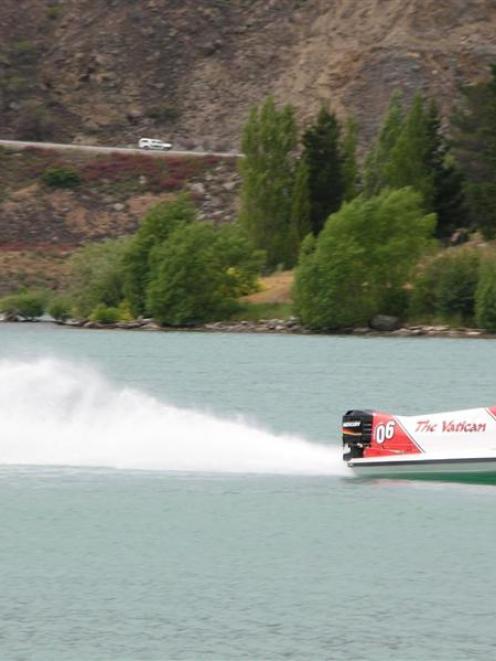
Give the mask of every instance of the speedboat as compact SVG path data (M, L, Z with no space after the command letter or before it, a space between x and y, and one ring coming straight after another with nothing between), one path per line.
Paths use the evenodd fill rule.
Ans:
M365 477L440 480L496 484L496 407L491 407L412 416L395 415L371 410L348 410L342 419L343 458L356 476Z

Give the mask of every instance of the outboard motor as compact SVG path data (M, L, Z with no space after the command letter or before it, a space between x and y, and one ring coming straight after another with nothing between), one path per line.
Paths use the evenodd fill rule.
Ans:
M342 418L342 435L344 451L343 458L346 461L355 458L359 458L363 457L364 449L370 445L372 437L373 415L373 411L363 410L348 410Z

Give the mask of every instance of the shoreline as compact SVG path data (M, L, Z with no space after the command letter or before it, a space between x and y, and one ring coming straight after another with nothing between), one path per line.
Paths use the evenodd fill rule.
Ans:
M496 334L481 329L464 327L454 328L444 325L406 325L393 330L379 330L368 327L360 327L336 330L314 330L301 326L296 319L283 320L273 319L254 321L248 321L212 322L204 324L187 326L161 326L150 319L135 320L128 322L119 322L107 324L90 321L69 320L64 322L47 319L38 320L1 320L0 323L10 324L29 323L49 323L59 326L88 330L117 330L151 332L183 332L272 334L345 336L364 337L398 337L402 338L415 337L439 337L453 339L459 338L470 339L496 339Z

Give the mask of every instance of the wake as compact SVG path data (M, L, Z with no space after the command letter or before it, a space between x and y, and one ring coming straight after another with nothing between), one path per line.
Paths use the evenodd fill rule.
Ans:
M0 361L0 465L28 465L98 467L190 472L336 475L345 473L339 449L313 444L294 437L277 435L249 425L241 420L222 419L199 411L184 409L165 403L137 390L116 387L96 372L68 362L49 359L42 359L34 363L14 361Z

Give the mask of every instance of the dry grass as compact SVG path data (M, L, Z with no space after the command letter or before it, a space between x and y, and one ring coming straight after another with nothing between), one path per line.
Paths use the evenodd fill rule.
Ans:
M275 273L260 279L261 289L260 291L243 298L243 302L255 304L290 304L292 301L291 293L294 277L294 271L285 271Z

